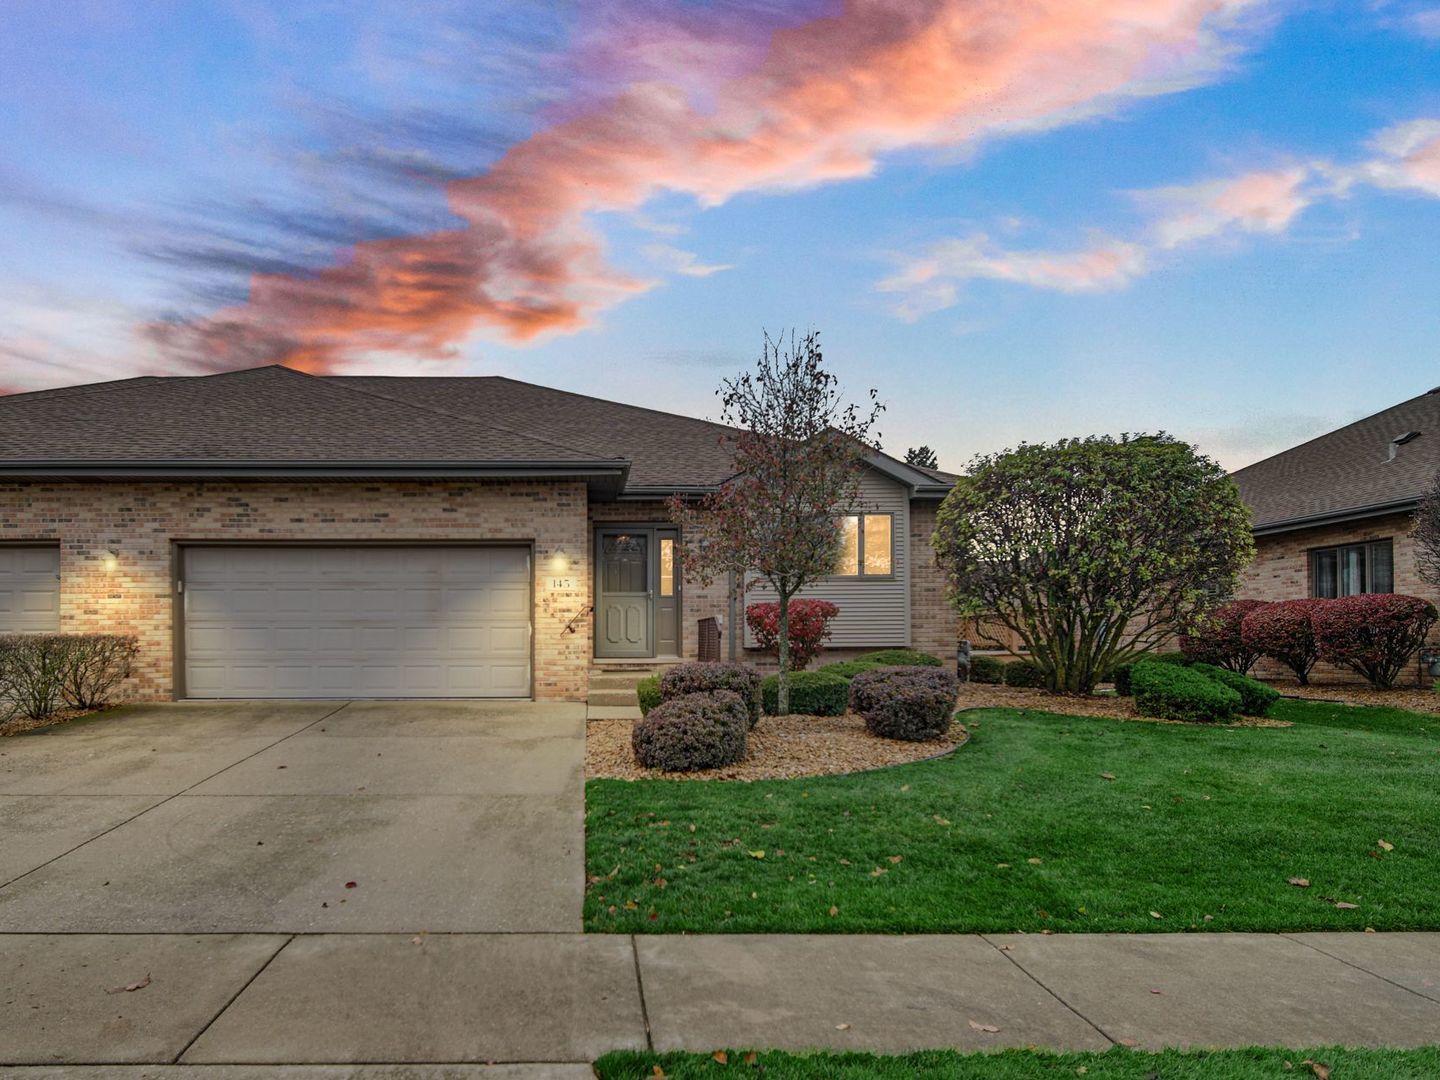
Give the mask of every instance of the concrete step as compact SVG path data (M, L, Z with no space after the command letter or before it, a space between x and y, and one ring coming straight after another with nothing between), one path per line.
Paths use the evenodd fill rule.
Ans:
M640 720L642 715L638 705L624 706L606 706L590 705L587 710L587 720Z
M590 676L589 686L592 691L599 690L633 690L639 682L653 674L647 671L629 672L593 671Z
M638 697L635 688L623 689L597 689L592 685L587 698L587 704L594 706L638 706Z

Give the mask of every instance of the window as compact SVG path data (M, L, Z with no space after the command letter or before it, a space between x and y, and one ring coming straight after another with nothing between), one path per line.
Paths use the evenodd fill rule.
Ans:
M675 589L675 539L668 537L661 537L660 542L659 589L661 597L670 597L674 595Z
M1370 542L1311 550L1310 556L1311 578L1311 596L1318 598L1332 598L1368 593L1393 593L1393 551L1391 538Z
M890 576L893 572L893 516L889 514L849 515L841 519L841 553L835 574L843 577Z

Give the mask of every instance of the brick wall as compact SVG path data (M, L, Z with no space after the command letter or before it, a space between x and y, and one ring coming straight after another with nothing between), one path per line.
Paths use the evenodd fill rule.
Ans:
M1256 538L1256 558L1242 575L1236 591L1236 597L1271 601L1304 598L1310 596L1309 551L1316 548L1390 538L1393 544L1394 592L1424 597L1440 605L1440 593L1420 579L1416 568L1414 544L1410 533L1413 522L1410 514L1398 514L1358 522L1301 530ZM1320 663L1311 675L1312 682L1361 682L1351 671ZM1284 666L1261 660L1255 671L1263 677L1294 678ZM1402 676L1402 682L1413 682L1413 673ZM1432 645L1440 636L1432 635Z
M537 698L582 700L591 653L588 619L568 635L564 625L587 604L590 593L586 491L582 482L554 482L276 483L0 483L0 540L58 540L61 553L61 629L67 631L118 631L138 634L143 651L129 692L139 700L169 699L173 685L172 540L357 541L511 540L535 544L534 681ZM572 580L575 588L559 591L549 588L553 576ZM118 555L114 568L106 566L106 549Z
M946 597L945 577L936 562L932 541L939 505L936 501L912 501L910 508L911 582L911 640L913 648L936 655L948 664L955 656L959 636L960 620Z

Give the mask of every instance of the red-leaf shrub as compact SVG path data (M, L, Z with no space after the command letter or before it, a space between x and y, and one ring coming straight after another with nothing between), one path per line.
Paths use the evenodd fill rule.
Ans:
M1326 601L1315 609L1311 618L1319 659L1350 668L1363 676L1377 689L1390 688L1401 671L1424 642L1437 617L1437 607L1420 597L1394 594L1363 594Z
M746 704L739 695L727 689L704 693L694 693L668 699L653 708L632 728L632 749L636 760L641 766L669 771L692 771L719 767L742 760L746 753L748 720Z
M839 613L838 607L829 601L796 598L789 603L789 656L791 670L803 670L820 653L824 642L830 638L829 624ZM746 620L759 645L773 655L778 656L779 627L779 604L774 602L750 604L746 610Z
M692 694L719 691L729 691L737 694L746 705L750 729L755 726L761 716L761 675L753 668L742 664L726 662L685 662L672 667L662 675L659 684L660 698L665 701Z
M1241 621L1241 640L1246 648L1286 665L1295 673L1300 685L1308 685L1308 676L1318 657L1311 615L1319 606L1330 602L1322 599L1298 599L1271 603L1254 610Z
M1254 599L1237 599L1224 603L1197 619L1189 634L1180 636L1180 649L1191 661L1209 664L1246 675L1260 655L1259 651L1244 645L1242 634L1243 619L1255 611L1268 606L1268 602Z

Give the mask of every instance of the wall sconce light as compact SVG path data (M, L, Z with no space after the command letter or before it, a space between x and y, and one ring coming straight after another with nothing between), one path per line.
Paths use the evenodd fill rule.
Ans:
M115 550L108 548L102 551L102 565L105 570L112 571L118 567L119 556Z
M561 572L569 569L569 559L563 544L555 549L551 556L550 562L552 571Z

